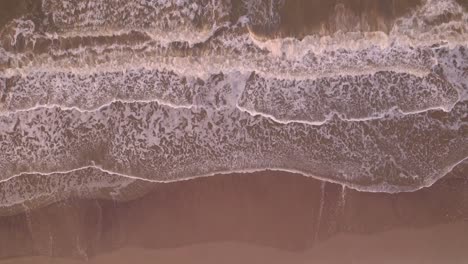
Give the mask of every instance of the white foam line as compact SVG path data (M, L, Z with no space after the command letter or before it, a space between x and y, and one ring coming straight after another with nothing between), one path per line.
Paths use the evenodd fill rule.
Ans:
M236 103L236 108L240 111L248 114L253 117L260 116L271 120L276 123L285 125L292 124L303 124L313 126L320 126L326 124L331 121L334 116L336 116L341 120L347 122L361 122L377 120L385 118L385 116L395 111L404 116L418 114L434 110L442 111L447 113L460 101L457 101L453 106L448 109L441 107L432 107L414 111L403 111L395 107L384 113L374 116L363 118L342 118L335 113L331 113L322 121L311 121L296 119L289 120L279 119L272 115L245 108ZM199 107L205 107L202 105L177 105L157 99L145 100L116 100L111 101L96 108L90 109L83 109L75 106L71 107L56 104L44 105L39 105L29 108L10 111L0 112L0 116L9 116L36 110L45 109L53 109L57 108L63 111L76 111L80 113L90 113L98 111L113 104L119 102L124 104L141 103L156 103L162 106L169 107L173 109L185 109L190 110Z
M207 67L204 65L210 65L210 61L194 63L189 61L187 67L180 67L180 63L162 62L155 63L145 60L144 63L138 64L139 63L121 65L107 64L93 66L75 67L40 66L43 70L38 70L38 65L29 66L21 68L7 68L2 75L5 78L10 78L19 75L24 76L33 73L72 73L76 74L89 75L96 73L104 73L123 72L136 69L149 70L163 70L172 71L179 75L184 75L188 77L194 77L205 78L220 72L227 74L238 72L245 74L256 72L267 78L271 78L287 80L307 80L311 81L323 78L329 78L341 76L350 76L352 77L366 75L372 75L381 72L392 72L401 74L406 73L420 78L425 77L430 73L430 69L422 69L422 67L414 67L405 64L390 66L379 66L371 68L367 67L356 69L349 68L343 69L338 69L333 72L317 74L313 72L305 72L300 74L290 73L273 73L250 67L247 65L222 66L213 68ZM197 68L200 64L204 70L200 72ZM172 58L179 59L177 56Z
M142 181L152 183L158 183L162 184L180 182L194 180L200 178L205 178L217 175L227 175L237 173L246 174L269 171L276 171L297 174L307 177L313 178L320 181L340 185L360 192L377 193L387 193L394 194L392 193L412 192L429 187L453 170L456 166L468 160L468 156L445 169L446 173L437 177L432 177L431 182L428 182L426 185L415 188L390 185L385 183L377 185L363 186L355 184L342 182L327 178L309 174L299 170L281 168L277 167L269 167L253 169L248 169L224 171L215 171L211 173L194 176L171 180L155 180L111 171L95 165L90 165L64 171L44 172L35 171L29 172L23 172L5 179L0 180L0 184L12 180L16 178L30 175L49 176L56 174L66 174L88 169L95 169L108 174L127 178L138 181Z
M425 39L412 38L408 35L395 32L392 29L388 34L381 31L360 32L337 32L330 35L322 36L312 34L300 39L292 37L265 39L257 35L248 27L249 37L254 45L261 49L267 50L274 53L281 54L282 48L286 48L290 45L297 47L310 47L310 50L318 54L326 52L334 51L345 48L353 51L360 50L364 48L377 47L384 49L389 47L396 43L400 45L415 46L425 46L429 47L435 45L451 47L466 44L466 34L463 34L463 40L441 38L437 36L429 40ZM303 50L299 56L304 54L308 50ZM422 36L428 32L420 32ZM360 34L359 38L355 38L356 34ZM352 39L346 39L346 36L350 36Z
M76 111L80 113L89 113L98 111L115 103L131 104L134 103L156 103L159 105L169 107L175 109L191 109L196 105L178 105L163 101L159 99L143 100L121 100L115 99L111 101L100 106L96 108L88 109L83 109L75 106L69 107L56 104L41 105L37 105L33 107L11 111L0 112L0 116L8 116L20 113L43 109L52 109L57 108L63 111L70 111L68 110Z
M285 125L292 124L303 124L313 126L320 126L326 124L332 120L333 116L337 116L341 120L347 122L361 122L377 120L385 118L386 115L396 111L405 116L409 115L418 114L434 110L449 112L453 107L446 109L442 107L435 107L423 109L416 111L411 111L405 112L397 108L393 108L386 112L375 116L363 118L343 118L333 113L329 114L325 120L321 121L311 121L296 119L289 120L279 119L274 116L269 114L248 109L236 104L236 108L242 112L246 113L253 117L260 116L271 120L276 123ZM92 113L103 109L115 103L131 104L134 103L156 103L159 105L175 109L185 109L190 110L199 107L205 107L202 105L177 105L157 99L152 99L150 100L113 100L96 108L88 109L83 109L75 106L71 107L56 104L44 105L37 105L33 107L11 111L0 112L0 116L10 116L15 114L44 109L53 109L57 108L63 111L76 111L80 113Z
M279 119L272 115L266 113L260 112L258 112L254 110L250 110L241 106L237 103L236 106L239 110L248 114L253 117L258 116L264 117L273 121L280 124L286 124L284 125L295 123L310 125L315 126L320 126L325 124L331 119L326 119L323 121L317 121L315 122L303 120L287 120Z
M431 177L434 179L427 179L426 184L420 187L418 190L425 188L429 188L430 187L436 182L452 171L454 168L468 160L468 156L466 156L466 157L457 162L450 166L448 166L443 175L438 177Z
M404 116L419 114L434 110L441 111L448 113L459 101L457 101L453 106L448 109L441 107L431 107L415 111L403 111L396 107L390 108L387 112L374 116L362 118L344 118L337 115L337 113L331 113L322 121L310 121L298 119L287 120L283 119L279 119L272 115L266 113L248 109L241 106L237 104L236 107L241 111L247 113L253 117L258 116L264 117L270 119L275 122L281 124L302 124L314 126L320 126L325 124L332 120L333 117L336 116L341 120L347 122L361 122L377 120L385 118L389 114L395 111Z
M192 47L197 44L206 42L220 30L231 26L231 22L226 22L207 30L201 31L197 31L195 35L191 38L186 34L174 33L176 34L167 34L164 30L135 28L121 29L117 30L110 28L103 28L100 30L92 29L94 30L76 30L57 32L53 34L48 33L36 35L40 37L46 36L45 37L57 40L61 38L65 38L106 37L117 37L130 36L134 32L144 34L152 40L158 41L164 44L175 42L187 42L191 48ZM192 29L185 32L183 30L182 33L191 32L189 33L194 33ZM178 37L182 35L187 38Z
M90 66L86 65L82 67L55 67L57 66L50 67L41 65L41 67L35 65L22 68L9 68L0 73L0 78L10 78L20 76L23 78L29 75L36 74L64 74L71 73L77 75L87 75L111 73L117 73L121 72L125 74L126 72L134 70L139 70L169 72L173 72L178 75L182 75L186 77L196 77L204 79L220 72L220 69L211 72L205 71L193 71L181 70L181 67L177 67L178 65L165 64L148 62L146 63L135 66L131 65L116 65L110 64L104 65ZM226 75L237 71L234 70L225 72Z

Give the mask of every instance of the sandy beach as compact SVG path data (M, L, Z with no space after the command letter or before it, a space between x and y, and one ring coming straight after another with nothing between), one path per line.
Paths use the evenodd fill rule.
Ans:
M468 216L467 195L468 182L457 173L467 173L463 169L429 188L411 193L389 194L363 193L298 175L276 172L216 176L181 182L155 185L149 193L140 198L126 202L72 199L57 203L22 214L0 218L1 248L2 263L30 263L26 261L50 261L41 257L32 259L16 257L39 255L79 260L88 259L97 263L126 263L113 261L133 258L166 260L170 263L184 263L184 258L193 258L194 263L212 263L221 257L232 256L231 260L258 259L264 263L279 263L290 258L293 264L315 259L318 263L354 263L344 261L353 259L362 263L371 263L379 258L388 261L383 263L425 263L429 260L444 259L448 261L447 255L453 260L445 263L459 263L468 257L462 248L468 241L468 227L466 221ZM53 260L57 263L69 263L64 260ZM211 253L206 255L199 252Z

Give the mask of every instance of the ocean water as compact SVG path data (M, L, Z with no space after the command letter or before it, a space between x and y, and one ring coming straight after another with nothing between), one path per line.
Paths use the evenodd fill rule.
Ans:
M172 182L226 173L277 170L294 172L359 190L371 192L407 192L430 186L466 160L468 153L468 13L466 2L452 0L392 1L182 0L143 0L139 1L107 0L43 0L39 3L20 1L0 24L0 205L8 206L73 192L92 197L105 189L114 194L138 179L150 182Z

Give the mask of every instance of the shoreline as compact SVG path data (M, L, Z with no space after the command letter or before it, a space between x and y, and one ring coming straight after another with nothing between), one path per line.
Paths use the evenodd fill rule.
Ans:
M414 229L419 230L439 225L466 222L468 218L468 205L467 201L468 181L463 176L464 171L439 182L432 187L411 193L388 194L382 193L364 193L342 188L342 186L286 173L285 172L259 172L254 175L234 174L218 177L201 178L197 180L154 185L141 197L128 201L71 198L15 215L0 217L0 259L38 255L80 259L93 258L125 248L145 248L155 250L186 247L192 245L230 241L257 245L292 252L301 252L320 247L341 234L353 236L370 236L389 231L401 229ZM129 195L141 192L143 186L137 186L132 190L127 190Z
M302 177L326 184L330 184L339 186L343 189L348 189L357 192L363 193L386 194L392 194L396 195L406 193L414 193L425 189L429 189L434 185L447 178L454 177L464 178L463 173L468 170L468 162L464 159L456 165L446 174L429 185L413 190L399 190L398 192L380 191L375 191L367 189L360 189L355 186L323 178L307 175L299 171L276 169L263 169L213 173L208 175L193 177L170 181L160 181L125 175L109 171L96 166L88 166L63 172L41 173L34 172L30 173L23 173L0 181L0 188L5 184L10 184L15 180L21 181L23 177L32 178L39 184L48 184L55 179L49 180L45 178L43 183L36 179L43 177L69 177L69 180L77 180L82 183L80 177L84 177L84 175L69 175L75 172L83 174L88 170L96 170L107 175L98 175L88 185L84 184L76 186L64 186L69 188L54 196L50 193L45 193L39 194L32 199L26 199L19 202L3 204L0 205L0 216L14 215L26 211L45 207L51 204L60 202L69 199L98 199L122 201L127 201L136 199L147 194L147 192L136 194L127 199L120 192L125 192L134 185L139 186L144 189L148 189L148 193L158 185L173 184L201 180L213 177L229 177L233 175L239 175L243 177L254 177L258 174L278 173L288 175L287 177ZM87 192L82 197L73 194L88 189L92 190ZM102 186L95 186L96 182L102 181L106 180ZM103 177L110 177L110 179L102 178ZM38 206L33 206L36 202ZM39 187L46 188L44 185Z

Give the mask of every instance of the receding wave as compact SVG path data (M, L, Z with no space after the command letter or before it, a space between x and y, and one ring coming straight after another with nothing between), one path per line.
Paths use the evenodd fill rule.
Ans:
M468 157L468 86L467 82L468 52L468 14L462 2L449 0L401 1L277 1L248 0L146 1L73 1L43 0L40 5L28 10L17 10L0 30L0 180L23 175L15 181L18 186L33 186L27 181L41 181L41 189L19 198L11 192L2 192L5 205L63 191L60 186L80 185L75 179L87 178L84 185L94 193L104 188L118 189L131 180L110 180L107 174L125 175L157 182L176 181L220 173L275 169L296 172L366 191L391 192L415 190L432 184ZM296 17L290 17L292 10L301 10ZM74 172L65 178L60 172Z
M0 198L1 216L14 215L23 212L31 211L51 204L69 199L103 199L117 201L127 201L136 199L145 195L163 184L170 183L169 181L150 180L136 177L129 175L124 175L111 172L95 166L89 166L68 171L64 171L47 173L28 173L16 175L8 179L0 181L0 188L2 195ZM468 159L456 165L445 177L454 178L465 178L464 174L468 165ZM347 186L343 185L342 190L342 203L345 203L345 191ZM238 171L242 173L251 173L255 171ZM400 189L394 191L415 191L408 189L406 190ZM215 177L222 177L221 172ZM200 177L215 176L213 175L205 175ZM286 170L276 169L280 172ZM287 172L297 173L292 170ZM227 174L236 172L224 172ZM196 177L189 180L196 180ZM320 186L324 187L325 182ZM249 177L258 177L254 175Z

